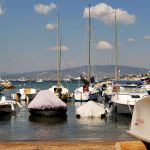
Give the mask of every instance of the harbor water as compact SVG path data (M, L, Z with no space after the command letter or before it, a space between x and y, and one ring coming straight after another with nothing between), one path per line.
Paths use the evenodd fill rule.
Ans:
M21 110L14 114L6 116L0 116L0 140L98 140L96 139L103 140L133 140L134 138L125 132L130 129L131 116L129 115L113 114L109 114L105 119L95 118L76 118L75 114L76 104L72 99L67 104L67 115L64 117L43 117L31 116L28 110L26 102L22 102L22 106ZM12 83L17 87L15 89L7 91L7 94L17 91L19 88L28 87L38 88L40 90L49 88L57 82L47 81L39 83L35 82L16 82L18 81ZM72 93L78 86L78 82L63 82L63 85L68 88Z

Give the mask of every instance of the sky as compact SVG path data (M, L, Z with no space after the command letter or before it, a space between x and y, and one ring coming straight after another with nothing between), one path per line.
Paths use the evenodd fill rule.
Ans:
M150 0L144 0L140 1L134 0L69 0L0 0L0 73L20 73L36 71L56 69L57 67L57 47L56 49L57 41L57 14L59 14L59 18L60 23L59 27L60 31L62 55L61 64L62 69L75 67L87 64L88 46L88 6L91 5L91 22L92 20L91 42L92 48L91 52L92 64L105 65L115 64L114 57L115 59L115 40L116 42L115 33L115 13L116 11L117 29L117 36L119 55L119 65L122 65L149 69L150 59L149 60L150 52L150 20L149 16L150 12Z

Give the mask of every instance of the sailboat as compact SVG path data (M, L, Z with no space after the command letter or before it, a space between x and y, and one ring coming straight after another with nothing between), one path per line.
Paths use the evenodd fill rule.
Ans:
M115 27L116 43L116 61L115 72L115 76L116 80L112 81L112 92L111 101L113 108L114 109L111 109L117 113L121 113L121 114L125 113L129 113L132 114L133 112L134 105L142 98L148 96L148 94L147 90L143 87L142 86L143 83L141 81L135 80L119 80L119 69L118 61L119 63L118 56L118 49L117 32L117 23L116 10L115 13Z
M83 82L84 83L83 86L79 87L80 88L75 89L74 94L74 98L76 102L86 102L90 100L96 100L96 102L98 97L99 91L99 89L95 88L94 83L94 78L91 74L92 70L91 63L91 19L90 4L89 6L89 18L88 22L89 26L89 35L88 50L89 55L88 58L88 77L85 75L81 75L81 79Z
M61 76L60 74L61 62L61 42L59 32L59 13L57 16L57 42L58 58L58 62L57 77L57 84L52 86L50 89L49 87L49 91L55 94L55 95L61 99L65 102L67 102L67 101L69 97L69 90L62 85L61 82L61 78L60 80Z

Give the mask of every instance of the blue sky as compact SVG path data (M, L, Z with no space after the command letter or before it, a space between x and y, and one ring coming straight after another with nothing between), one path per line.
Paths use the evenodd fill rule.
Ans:
M146 0L139 1L133 0L108 0L52 0L0 0L0 72L11 73L29 72L33 71L55 69L57 66L57 52L55 49L57 38L56 30L57 14L60 13L60 30L62 37L62 68L67 68L79 66L83 64L87 64L87 49L88 45L87 38L88 40L87 19L88 19L87 10L89 3L91 4L91 12L93 28L92 29L92 56L94 64L105 65L114 64L115 41L114 22L114 9L117 13L117 14L119 57L119 64L129 66L149 68L150 60L149 62L150 50L150 21L149 17L150 11L150 1Z

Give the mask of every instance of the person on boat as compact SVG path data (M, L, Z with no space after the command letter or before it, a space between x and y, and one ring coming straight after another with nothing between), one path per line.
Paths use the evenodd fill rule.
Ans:
M16 102L19 102L20 104L21 100L21 94L20 93L16 93Z
M89 90L89 85L88 84L84 84L83 87L83 92L88 92Z
M62 88L57 88L58 97L61 99L62 99Z

